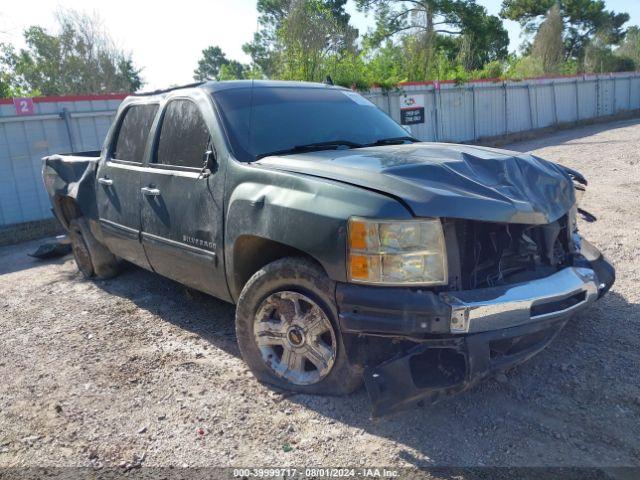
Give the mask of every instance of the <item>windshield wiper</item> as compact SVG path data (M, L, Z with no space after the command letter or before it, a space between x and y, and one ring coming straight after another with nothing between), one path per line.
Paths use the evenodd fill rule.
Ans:
M414 137L408 136L401 136L399 137L395 137L379 139L372 143L366 146L373 146L392 145L401 144L407 142L415 143L420 141Z
M256 160L266 157L276 155L292 154L296 153L316 151L338 149L342 147L355 148L363 147L364 145L354 142L343 140L335 140L331 141L321 142L299 145L297 145L291 148L260 154L256 156Z

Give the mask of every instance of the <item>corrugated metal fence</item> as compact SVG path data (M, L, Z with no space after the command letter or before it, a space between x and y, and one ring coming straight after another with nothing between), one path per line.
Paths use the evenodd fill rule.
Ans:
M102 95L98 96L84 96L37 98L22 107L18 101L0 100L0 227L47 218L51 218L50 205L43 184L41 174L41 158L49 154L76 151L96 150L100 149L117 108L124 97L123 95Z
M407 97L419 97L419 101L424 101L424 122L410 126L413 135L424 141L469 142L566 124L574 123L640 109L640 74L636 73L614 74L546 79L539 79L517 82L473 82L461 85L451 83L407 84L388 93L376 88L365 96L400 123L401 102Z
M424 105L424 122L410 126L414 136L427 141L469 142L604 117L640 109L640 74L622 74L551 79L539 79L520 82L476 82L460 85L450 83L434 84L406 84L388 94L376 88L365 95L380 108L400 122L400 102L408 96L419 96ZM50 207L41 179L41 157L54 153L100 149L110 124L123 95L103 95L84 97L56 97L35 99L26 114L12 101L0 100L0 227L52 217Z

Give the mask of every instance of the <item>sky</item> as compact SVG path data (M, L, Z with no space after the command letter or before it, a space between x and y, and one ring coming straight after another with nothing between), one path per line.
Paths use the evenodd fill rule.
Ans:
M219 45L229 58L248 63L249 59L242 51L242 45L250 40L257 28L256 0L183 0L179 2L128 0L28 0L24 1L4 1L0 11L0 42L9 42L19 47L23 46L22 31L30 25L40 25L55 31L55 12L62 8L70 8L91 13L95 12L103 19L104 26L119 47L131 53L135 64L143 69L142 76L146 83L144 89L148 90L193 82L193 73L202 50L211 45ZM640 24L640 0L606 0L607 8L616 11L627 11L631 16L630 24ZM373 26L373 18L356 11L354 0L349 0L347 10L352 16L352 24L363 33ZM510 50L515 51L521 42L519 25L515 22L505 21L511 40ZM492 14L498 14L502 0L476 0Z

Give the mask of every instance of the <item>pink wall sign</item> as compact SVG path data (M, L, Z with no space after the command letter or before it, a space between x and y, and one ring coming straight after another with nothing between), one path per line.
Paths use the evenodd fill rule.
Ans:
M13 101L17 115L35 115L35 110L33 100L32 98L14 98Z

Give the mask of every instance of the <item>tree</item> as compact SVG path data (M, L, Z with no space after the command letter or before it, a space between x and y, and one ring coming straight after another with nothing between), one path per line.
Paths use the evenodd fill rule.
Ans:
M558 73L564 57L563 36L562 38L564 28L561 13L558 4L554 4L549 11L546 18L539 28L533 43L532 50L532 56L540 60L544 73Z
M228 59L223 51L217 46L211 46L206 48L202 52L202 56L198 63L198 67L194 72L194 79L198 81L212 80L258 79L264 77L258 68L253 68L237 61Z
M244 65L237 61L232 60L227 63L222 65L220 69L220 73L218 77L219 80L226 80L245 79L245 70L248 69L248 66Z
M528 35L537 32L543 18L552 7L557 4L566 28L564 34L564 58L581 58L584 54L584 50L593 36L598 34L603 41L610 45L617 45L624 37L625 32L623 26L629 19L629 15L625 13L616 13L605 9L605 4L603 0L503 0L502 7L500 14L503 18L518 21Z
M211 46L206 48L202 52L202 56L198 63L198 67L194 72L194 79L198 81L218 79L222 67L229 64L230 62L219 46Z
M618 71L633 71L635 68L635 62L631 59L627 57L616 55L611 47L606 40L597 35L586 45L582 61L582 71L589 73L602 73Z
M343 55L347 51L352 50L355 36L348 36L355 31L341 25L333 10L326 5L320 0L292 0L287 17L283 19L281 25L277 31L276 37L282 53L280 58L279 73L282 78L309 81L315 81L323 79L326 75L326 64L330 58Z
M372 51L369 58L366 66L369 82L377 84L387 89L391 88L399 83L408 79L406 72L406 54L402 47L388 40L380 47Z
M350 16L345 11L346 0L258 0L257 7L259 14L259 30L254 36L253 41L243 46L244 51L251 56L254 65L258 66L265 75L271 78L277 77L304 80L318 80L323 78L323 70L328 59L337 60L354 52L358 31L349 25Z
M423 79L433 75L431 64L438 61L438 51L444 51L444 55L452 61L458 60L468 70L480 68L487 62L506 58L508 51L508 35L499 18L488 14L485 8L475 3L475 0L357 0L357 7L364 12L374 11L376 20L376 28L367 40L370 45L377 46L390 39L398 39L404 45L413 66L409 76Z
M5 44L0 46L2 56L0 60L10 79L11 89L46 95L82 94L105 92L133 92L142 87L143 82L140 76L140 70L135 67L130 55L116 47L108 34L104 30L98 16L91 16L71 10L60 10L57 15L60 32L53 34L38 26L32 26L26 29L24 33L26 48L16 51L13 46Z
M6 72L0 72L0 98L6 98L11 97L12 90L10 78Z
M620 46L615 52L615 56L632 61L636 70L640 69L640 27L636 26L633 26L628 29L624 40Z

